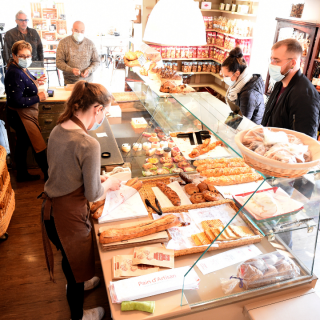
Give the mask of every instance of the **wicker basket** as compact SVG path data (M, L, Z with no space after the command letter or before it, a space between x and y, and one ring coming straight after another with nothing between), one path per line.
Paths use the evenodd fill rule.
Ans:
M316 167L320 165L320 144L314 139L302 133L286 129L278 128L267 128L275 132L282 131L286 133L294 135L301 140L303 144L308 145L311 153L311 157L312 161L303 163L291 164L282 162L264 157L256 153L243 145L242 142L244 136L250 129L242 131L235 136L235 141L237 145L241 152L245 162L250 166L262 173L268 175L276 177L294 178L302 176Z

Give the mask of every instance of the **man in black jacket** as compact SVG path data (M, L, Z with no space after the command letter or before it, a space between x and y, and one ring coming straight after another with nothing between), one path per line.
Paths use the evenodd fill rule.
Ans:
M43 47L40 37L36 30L31 28L27 27L28 22L27 15L23 11L19 11L16 15L16 20L17 26L14 28L6 32L4 40L4 51L3 58L6 65L8 61L12 56L11 49L14 43L18 41L23 40L31 44L32 48L32 63L31 67L43 67L43 62L44 58Z
M271 78L276 82L267 104L263 118L261 123L263 126L276 127L294 130L304 133L316 139L319 125L320 101L320 96L310 81L304 76L300 70L300 62L302 54L302 48L299 42L293 38L277 42L272 48L271 57L271 62L269 66L269 73Z

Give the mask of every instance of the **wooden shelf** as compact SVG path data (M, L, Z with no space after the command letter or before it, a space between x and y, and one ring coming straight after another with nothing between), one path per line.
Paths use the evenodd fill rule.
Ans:
M193 75L202 74L208 74L213 76L217 78L222 81L223 79L219 74L210 72L186 72L178 71L179 73L186 74L193 74L191 75L195 74Z
M215 29L206 29L206 31L213 31L218 33L223 34L236 39L251 39L254 37L242 37L237 35L225 33L219 30Z
M214 9L201 9L202 12L217 12L226 13L234 15L247 16L254 17L258 16L255 14L246 14L235 12L228 11L224 10Z
M195 88L198 87L209 87L211 88L223 96L227 96L226 95L227 90L217 85L210 83L211 84L207 84L203 83L205 84L190 84L188 85Z

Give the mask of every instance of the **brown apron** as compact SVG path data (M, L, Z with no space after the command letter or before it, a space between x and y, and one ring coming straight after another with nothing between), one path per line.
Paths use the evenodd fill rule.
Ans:
M71 193L61 197L51 198L44 192L38 197L44 199L41 211L42 217L41 221L43 242L47 265L50 275L51 280L53 280L54 266L53 254L49 239L45 228L44 221L50 220L51 211L53 213L56 230L72 270L74 276L77 283L80 283L89 280L94 276L95 272L94 247L93 236L91 232L92 227L89 219L90 213L88 202L84 195L84 185ZM81 121L74 116L71 120L81 127L87 133L86 129Z
M21 119L26 130L32 145L36 153L38 153L46 149L47 147L41 133L41 129L38 120L39 108L39 104L37 103L25 108L18 108L8 107L11 109L17 111ZM31 77L30 77L26 71L22 69L22 70L27 76L36 86L38 88L39 85L37 80L35 80Z

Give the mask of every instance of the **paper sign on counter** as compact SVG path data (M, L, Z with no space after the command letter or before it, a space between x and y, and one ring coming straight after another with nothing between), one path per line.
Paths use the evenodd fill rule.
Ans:
M204 275L208 274L246 260L257 256L263 253L254 245L252 244L232 249L227 251L210 257L205 259L200 260L197 264L197 266Z
M108 137L106 133L107 132L104 132L100 133L96 133L96 134L98 138L104 137Z

